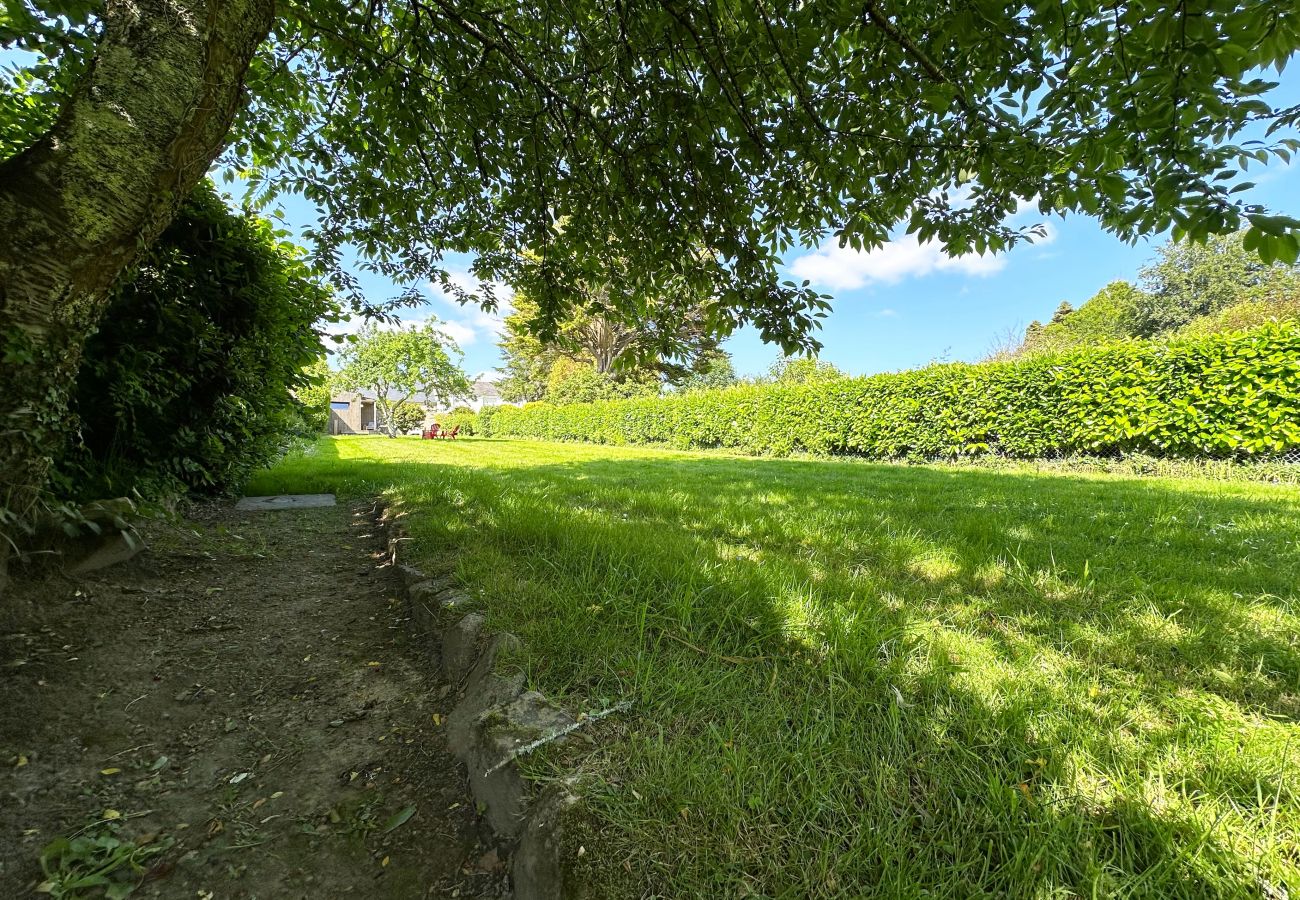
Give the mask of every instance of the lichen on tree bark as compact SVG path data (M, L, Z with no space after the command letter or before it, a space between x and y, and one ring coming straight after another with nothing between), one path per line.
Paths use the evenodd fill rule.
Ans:
M13 539L30 525L46 485L51 459L67 435L67 403L85 340L96 327L112 284L168 223L184 196L202 178L221 149L239 105L247 66L272 25L273 0L109 0L103 11L103 31L90 68L68 100L51 132L0 166L0 443L0 537L0 586Z

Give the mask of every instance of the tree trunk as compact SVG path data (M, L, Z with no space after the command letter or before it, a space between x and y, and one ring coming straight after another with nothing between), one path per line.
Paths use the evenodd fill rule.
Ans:
M154 240L221 150L242 97L244 76L251 58L273 23L273 0L108 0L103 10L103 33L92 64L49 135L0 167L0 405L0 587L11 545L3 536L18 533L31 520L47 482L52 458L66 438L67 406L85 341L98 325L111 283L132 263L138 249Z

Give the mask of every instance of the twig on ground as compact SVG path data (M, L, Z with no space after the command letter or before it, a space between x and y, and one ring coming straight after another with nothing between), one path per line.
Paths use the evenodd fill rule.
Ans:
M586 714L571 724L554 730L538 739L508 752L505 757L486 771L484 777L490 776L503 768L516 758L526 755L546 744L575 731L589 723L606 717L616 712L628 710L631 706L631 700L624 700L606 709L590 714Z

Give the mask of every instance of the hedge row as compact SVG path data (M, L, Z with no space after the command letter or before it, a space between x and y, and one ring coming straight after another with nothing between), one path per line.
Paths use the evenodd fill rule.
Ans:
M435 416L441 428L448 430L454 428L459 427L458 435L471 436L477 434L478 422L478 415L466 408L437 414Z
M948 457L994 453L1017 457L1137 451L1170 456L1267 457L1300 447L1300 327L1271 325L1256 330L1160 343L1131 341L1005 363L952 364L807 386L750 386L664 397L555 406L543 403L489 408L480 413L475 430L481 435L624 444L662 444L680 448L727 448L755 454L784 455L798 451L886 458L911 456Z

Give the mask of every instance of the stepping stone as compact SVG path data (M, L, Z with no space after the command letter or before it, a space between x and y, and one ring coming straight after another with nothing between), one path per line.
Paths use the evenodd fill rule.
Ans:
M258 511L326 507L336 506L335 494L302 494L300 495L285 495L250 497L241 498L234 507L238 510Z

